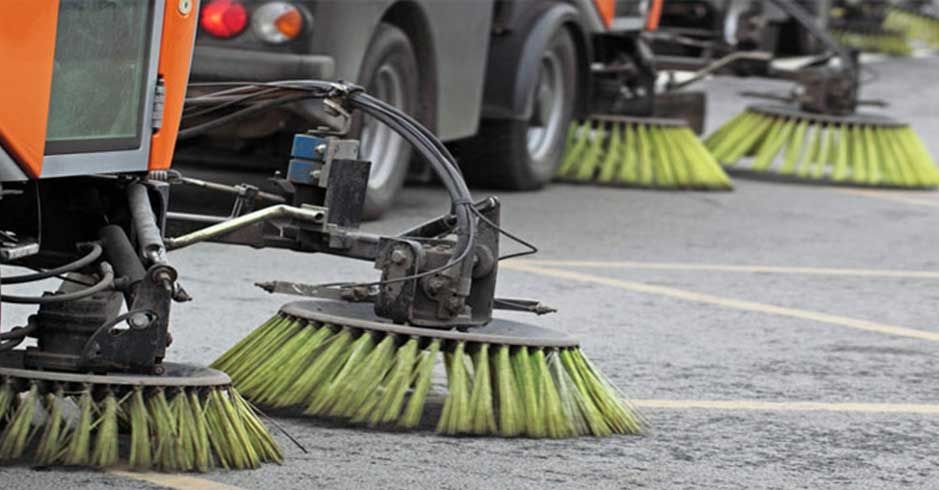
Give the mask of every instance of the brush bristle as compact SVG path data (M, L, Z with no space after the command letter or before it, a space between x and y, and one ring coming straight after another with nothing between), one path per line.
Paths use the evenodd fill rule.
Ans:
M41 438L36 450L36 461L41 465L50 465L57 462L65 440L65 431L63 415L63 408L65 403L65 399L62 388L58 387L54 393L50 393L46 395L46 409L49 414L48 419L45 424Z
M748 110L727 123L708 138L706 144L718 159L729 167L743 168L757 172L770 172L810 180L821 180L854 185L907 188L933 188L939 186L939 170L923 144L910 127L847 123L824 123L803 118L778 116ZM739 164L747 157L752 157L749 166Z
M38 385L31 383L28 391L25 396L21 397L12 417L7 423L0 439L0 460L9 460L21 458L29 441L35 433L32 422L39 399Z
M727 190L732 188L731 180L694 133L686 126L670 126L666 125L588 120L571 126L563 162L557 173L557 179L564 181L632 187L668 189L700 189Z
M590 435L632 434L640 432L643 424L637 412L622 401L617 391L585 358L579 348L533 348L425 338L405 337L332 325L317 324L302 320L284 321L285 315L278 322L264 324L264 334L251 336L253 348L284 360L279 366L256 361L257 373L241 369L232 379L234 385L251 387L240 391L246 398L280 407L304 406L308 415L333 417L350 423L378 427L414 429L429 417L426 408L435 363L442 361L447 372L446 395L438 418L431 422L439 433L454 435L484 435L542 437L557 438ZM263 389L256 380L259 375L275 380L281 373L299 374L293 383L283 383L277 390ZM296 339L303 339L316 345L298 347ZM243 360L253 358L250 352L241 351L238 355ZM304 356L293 355L299 351L306 352ZM222 358L231 359L234 354L227 354Z
M891 6L883 22L883 28L905 33L907 37L918 40L933 48L939 48L939 18L907 10L896 6Z
M92 408L93 404L91 390L90 386L86 386L82 391L78 401L79 414L78 418L78 422L71 432L63 461L67 465L83 466L89 464L90 453L89 449L91 440L92 424Z
M173 387L125 387L123 397L115 392L113 386L67 384L68 390L64 385L5 377L0 384L0 462L30 458L39 465L62 465L104 468L125 465L141 471L208 471L217 466L235 469L257 468L262 462L282 462L281 451L251 405L229 386ZM121 444L122 433L129 438L129 444Z
M899 31L885 30L860 30L844 28L845 29L832 29L831 33L836 40L844 46L866 52L886 54L892 56L908 56L912 55L912 49L903 33Z

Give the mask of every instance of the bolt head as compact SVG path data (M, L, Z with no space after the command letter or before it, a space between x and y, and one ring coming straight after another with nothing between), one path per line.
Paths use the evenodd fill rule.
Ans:
M178 5L178 10L180 14L185 16L191 14L194 4L194 0L179 0Z
M152 321L150 315L144 312L140 312L132 315L127 319L128 323L132 328L137 329L144 328L148 326Z
M392 263L400 265L404 264L409 258L407 253L400 249L394 249L391 254L390 259Z

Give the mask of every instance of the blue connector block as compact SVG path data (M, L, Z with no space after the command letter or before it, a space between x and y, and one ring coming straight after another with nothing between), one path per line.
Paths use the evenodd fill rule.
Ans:
M306 134L295 134L291 152L292 157L306 160L321 161L323 156L316 153L316 147L326 144L326 140L318 137Z
M292 183L297 184L316 185L316 180L313 176L315 171L319 170L322 166L322 162L315 162L307 160L291 159L288 167L287 180Z

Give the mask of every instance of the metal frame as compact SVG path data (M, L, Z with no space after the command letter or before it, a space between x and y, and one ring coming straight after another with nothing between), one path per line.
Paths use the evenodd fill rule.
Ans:
M288 303L280 309L281 314L321 324L358 328L364 330L408 337L427 337L446 340L485 343L493 345L505 345L554 348L577 347L579 342L566 334L545 328L505 319L495 319L489 324L467 331L423 328L396 324L377 316L367 304L333 301L313 300Z

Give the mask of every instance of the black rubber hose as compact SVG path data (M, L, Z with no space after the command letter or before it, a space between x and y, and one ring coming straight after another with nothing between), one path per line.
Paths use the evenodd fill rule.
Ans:
M445 265L442 269L446 269L466 257L474 245L476 236L471 194L453 157L432 133L415 120L398 109L368 95L356 87L341 86L328 82L309 81L261 84L257 87L271 86L305 92L298 95L288 95L253 105L213 121L180 131L180 139L192 137L209 130L241 119L276 106L305 99L340 97L350 104L375 118L398 133L426 159L441 179L452 201L452 210L457 220L457 242L460 252L454 263Z
M35 332L38 328L38 326L34 321L30 321L26 327L14 327L9 331L0 333L0 341L5 341L13 339L23 338L28 336Z
M141 258L152 258L153 253L159 259L165 254L165 248L161 232L157 224L146 185L138 183L133 183L127 189L129 205L135 228Z
M103 250L99 243L81 243L78 248L90 248L90 251L85 255L77 260L62 266L40 272L16 276L0 278L0 283L5 285L18 284L33 282L80 270L98 260L102 254Z
M193 127L180 130L177 137L177 141L184 141L201 135L209 131L266 111L272 108L305 99L312 98L316 98L308 94L287 96L258 103L227 115Z
M98 282L90 287L69 293L49 295L37 297L31 297L8 295L0 295L0 302L16 304L47 304L67 302L85 298L113 287L114 277L114 273L112 268L107 262L102 262L100 267L102 274L102 279Z
M117 277L126 277L132 284L145 279L146 271L123 230L119 225L108 225L99 230L99 237L104 245L106 258L114 270Z

